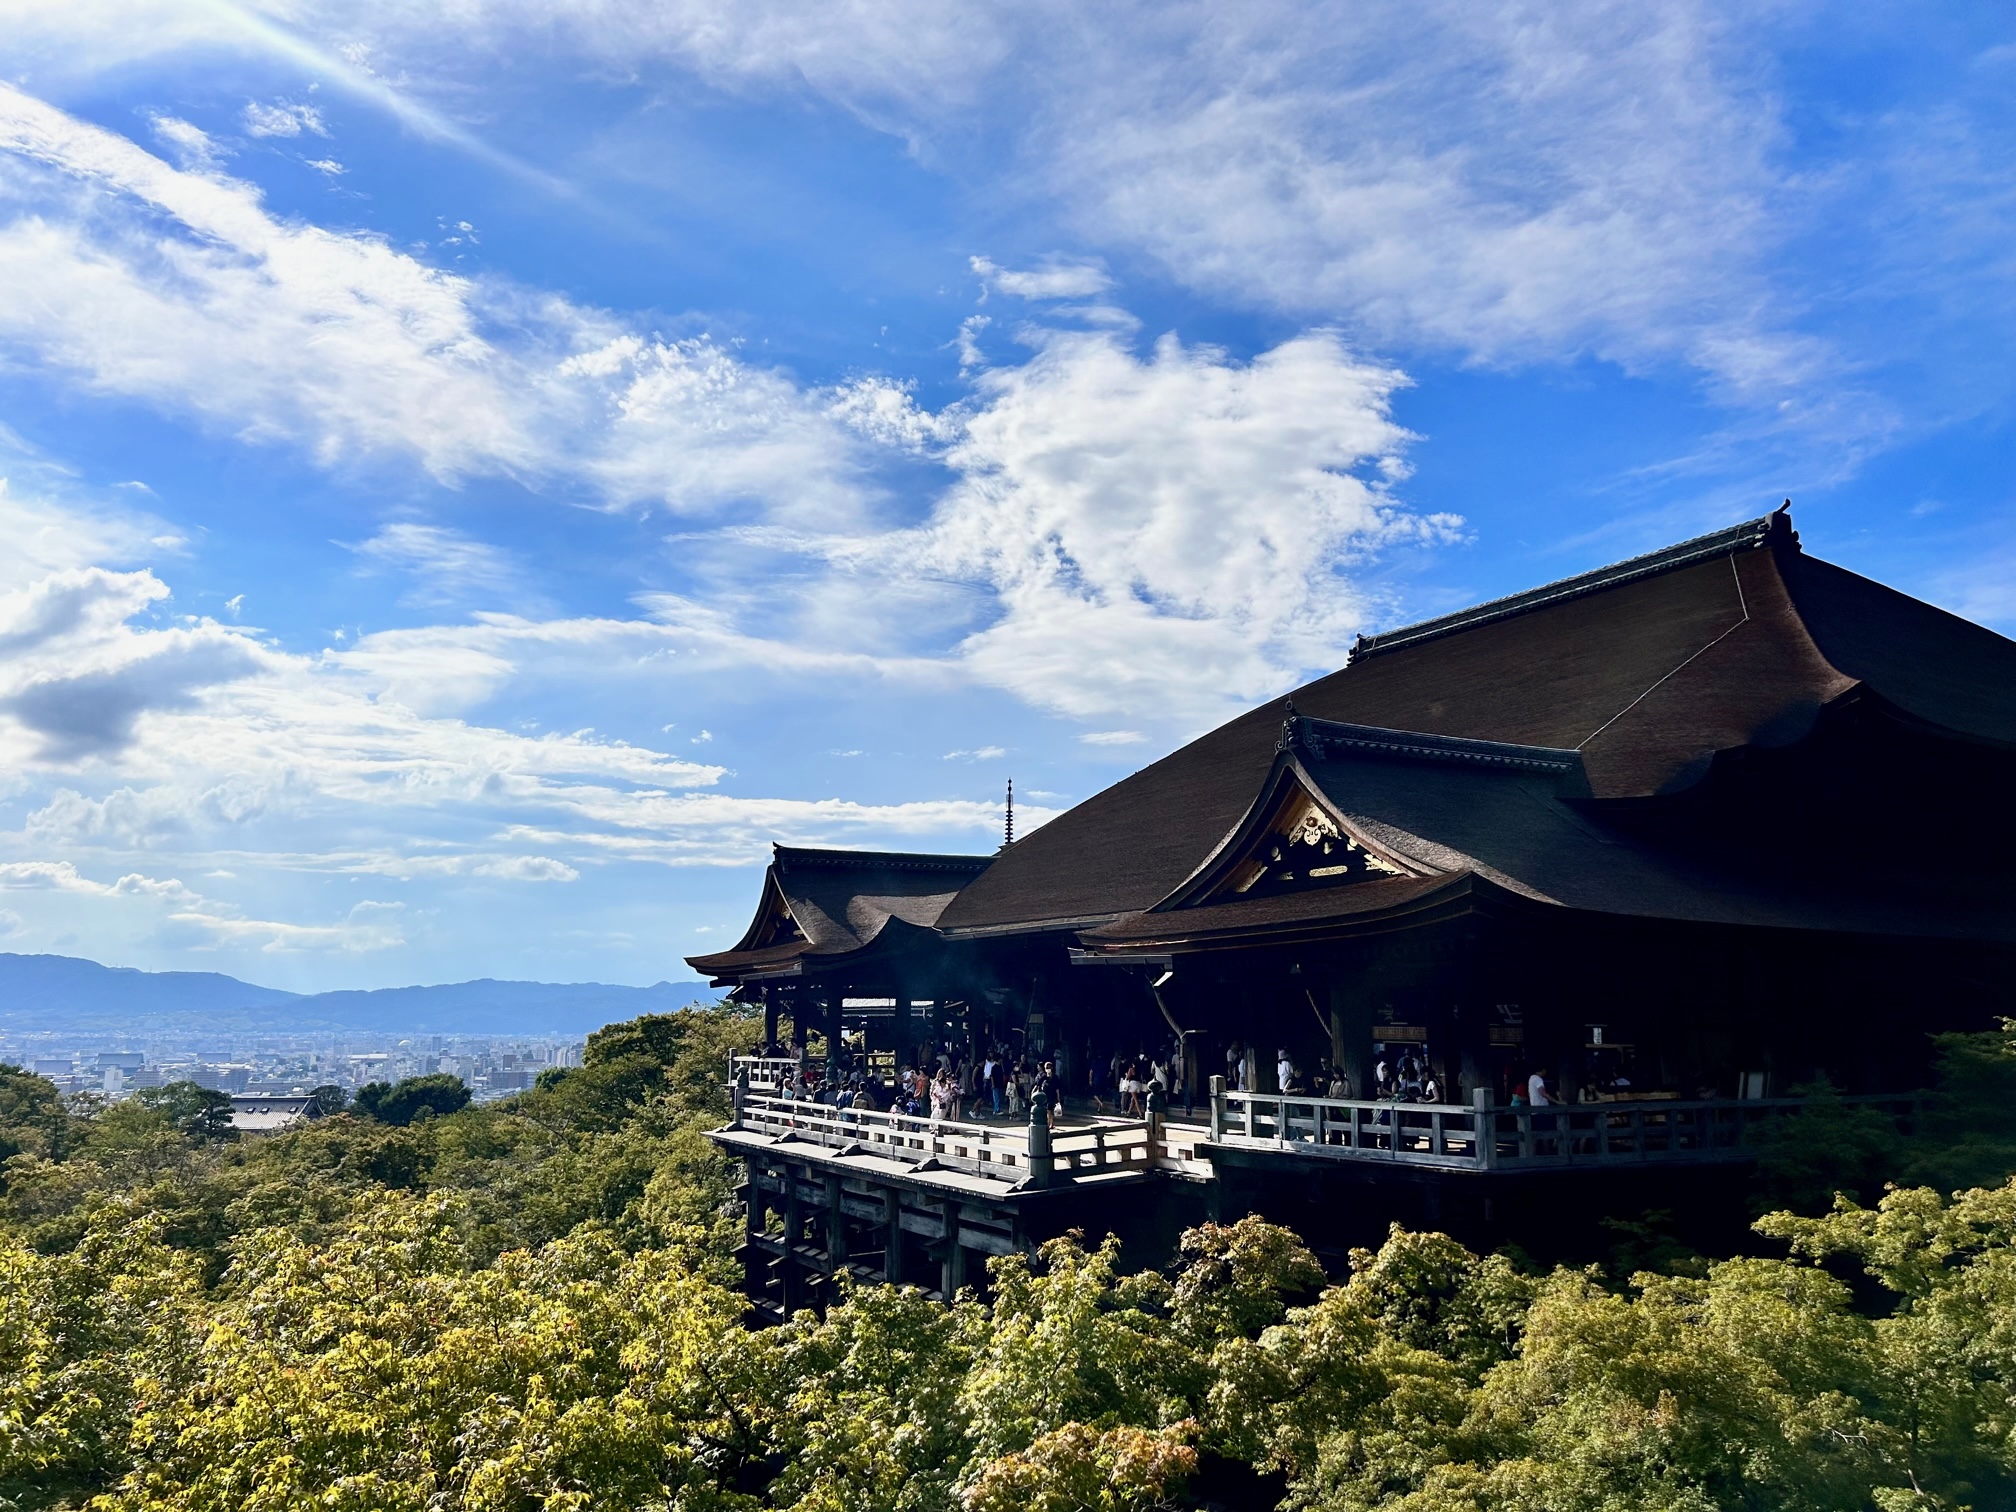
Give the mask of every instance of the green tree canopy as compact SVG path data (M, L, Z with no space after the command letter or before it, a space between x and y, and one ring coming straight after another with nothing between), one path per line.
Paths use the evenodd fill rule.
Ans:
M356 1113L383 1123L404 1127L424 1116L439 1116L458 1112L469 1104L471 1095L467 1086L459 1077L444 1072L400 1080L397 1084L371 1083L359 1089L352 1104Z

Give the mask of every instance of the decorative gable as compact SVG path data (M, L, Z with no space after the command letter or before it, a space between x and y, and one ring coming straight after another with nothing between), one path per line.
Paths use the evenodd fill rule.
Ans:
M1270 816L1238 839L1211 869L1213 876L1203 888L1182 900L1191 906L1341 885L1384 877L1412 876L1417 873L1350 832L1293 777L1285 774Z
M773 874L767 880L758 913L737 949L758 949L805 941L809 938L796 919Z

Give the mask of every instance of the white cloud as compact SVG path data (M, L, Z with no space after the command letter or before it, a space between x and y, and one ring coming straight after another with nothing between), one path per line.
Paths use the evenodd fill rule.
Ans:
M0 430L0 465L16 476L0 476L0 538L7 546L0 554L0 594L24 589L54 573L83 569L109 561L124 562L162 549L149 541L156 528L146 516L130 512L104 510L65 495L69 493L69 478L7 445L13 439ZM17 482L26 475L37 486L24 492Z
M67 762L119 752L133 741L137 722L150 712L193 708L204 690L250 676L261 665L258 645L240 633L203 620L188 628L134 631L123 623L168 593L151 572L115 573L93 568L54 575L0 600L0 711L36 740L36 755L46 761Z
M512 883L575 882L584 865L623 859L668 864L747 864L778 834L821 843L992 827L992 805L945 801L884 805L710 793L725 770L581 731L532 736L417 708L397 695L402 686L443 707L465 707L543 658L553 675L573 676L651 661L610 652L666 645L686 632L654 621L531 622L495 615L473 625L365 637L354 649L303 655L280 651L241 628L211 624L157 628L146 620L167 590L151 573L62 572L0 601L0 628L11 652L0 659L0 759L25 782L62 774L4 846L23 856L0 875L10 885L106 896L156 887L138 871L116 884L94 884L74 861L45 861L49 852L115 857L134 852L170 853L210 874L245 870L388 877L406 882L468 878ZM290 924L187 893L177 922L215 941L277 949L380 949L404 937L395 921ZM13 689L69 684L74 704L102 694L94 668L132 681L192 638L235 659L228 679L155 687L156 697L55 726Z
M329 951L357 954L390 950L407 943L398 921L403 903L368 900L357 903L340 923L323 925L247 918L235 915L197 911L177 912L169 920L205 936L218 945L253 946L266 953Z
M996 744L973 749L966 749L947 751L941 759L949 761L988 761L1000 759L1007 754L1006 749Z
M155 136L175 155L185 168L206 173L215 169L225 154L208 134L188 121L173 117L157 115L151 119Z
M136 898L183 904L202 902L201 898L177 879L158 879L135 873L124 875L110 883L99 883L85 876L70 862L31 861L0 863L0 888L61 891L106 898Z
M131 902L166 909L158 917L163 924L178 926L212 942L253 945L267 951L332 950L354 953L390 949L405 942L396 920L404 905L398 902L360 901L340 923L319 925L249 918L231 905L204 897L178 880L128 873L107 884L83 874L72 862L38 861L0 862L0 890L59 892L95 900L101 905ZM20 916L8 914L19 927Z
M389 522L367 540L349 548L367 563L409 574L416 582L418 602L454 601L473 596L522 598L526 591L523 573L514 559L505 551L453 529L414 521Z
M985 372L944 457L958 477L923 528L826 548L838 560L885 573L962 577L987 587L999 613L958 647L965 670L1034 704L1088 719L1119 713L1189 729L1286 685L1310 668L1334 666L1368 607L1343 570L1394 541L1446 538L1458 521L1407 515L1385 491L1410 436L1390 418L1391 393L1405 381L1397 371L1358 359L1335 334L1312 332L1244 362L1165 336L1142 358L1116 330L1028 332L1036 351L1026 363Z
M969 264L988 290L1030 300L1084 299L1104 294L1113 288L1113 281L1102 265L1093 261L1053 257L1034 269L1012 270L1000 267L986 257L973 256Z
M815 89L914 143L928 159L999 149L1013 162L1012 192L1061 214L1094 244L1137 247L1191 286L1239 301L1508 364L1593 353L1632 363L1683 357L1734 385L1783 386L1825 355L1789 330L1768 294L1767 260L1809 224L1820 184L1778 166L1785 108L1758 59L1787 18L1703 0L1588 0L1547 8L1460 0L1259 0L1238 7L1066 6L1059 0L956 14L918 0L822 5L795 0L558 6L547 0L477 0L444 32L436 10L399 0L343 9L341 27L444 77L458 74L455 49L475 34L490 54L532 37L632 70L669 62L733 92ZM1037 297L1085 297L1093 280L1060 267L1026 289Z
M162 54L264 53L317 71L422 133L492 160L498 156L417 98L468 99L502 58L569 56L662 86L674 70L742 96L815 91L907 142L919 159L989 183L1016 213L1091 245L1149 256L1189 286L1246 305L1508 366L1599 354L1633 366L1687 360L1746 397L1773 405L1801 381L1840 380L1849 362L1800 331L1802 294L1785 276L1800 249L1857 242L1855 277L1909 275L1926 259L1928 223L1947 233L1937 251L1999 258L2008 237L1997 171L1966 191L1974 224L1913 202L1916 162L1935 179L1976 149L1963 116L1994 83L1993 52L1952 44L1957 70L1927 70L1936 96L1901 94L1888 110L1835 111L1824 134L1803 130L1779 64L1818 43L1873 51L1897 40L1879 14L1704 0L1572 0L1543 8L1508 0L1260 0L1240 6L1168 7L1127 0L1089 10L1057 0L953 10L921 0L693 0L562 5L553 0L468 0L449 9L401 0L291 0L282 30L253 7L195 9L166 0L20 0L7 11L16 76L81 77ZM1888 357L1896 330L1871 322L1865 359ZM1884 160L1875 186L1890 213L1870 218L1871 163Z
M246 131L256 137L298 137L305 132L324 137L329 135L319 110L311 104L282 101L267 103L252 101L245 106L242 117Z
M1116 747L1141 743L1147 738L1141 731L1123 730L1092 731L1082 735L1078 739L1085 744L1098 747Z
M325 465L405 457L447 482L477 473L504 476L611 504L655 503L690 512L757 505L796 525L856 521L873 490L865 473L878 440L865 432L863 394L804 391L783 375L749 365L709 338L644 339L607 314L498 282L446 274L368 234L333 231L271 216L253 186L218 173L185 122L163 127L189 150L177 170L125 139L0 83L0 203L15 210L0 226L0 276L12 293L0 306L0 351L10 348L89 389L153 404L247 440L298 444Z

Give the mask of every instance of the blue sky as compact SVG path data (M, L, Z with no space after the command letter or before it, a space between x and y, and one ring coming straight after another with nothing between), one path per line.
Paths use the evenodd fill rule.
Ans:
M2016 27L2006 6L1378 3L1223 6L478 0L178 4L0 2L0 945L316 989L490 976L650 983L740 930L769 841L984 852L998 843L1002 785L1015 777L1026 827L1257 700L1340 663L1351 636L1593 566L1794 501L1810 550L2008 631L2016 627L2011 339L2016 327Z

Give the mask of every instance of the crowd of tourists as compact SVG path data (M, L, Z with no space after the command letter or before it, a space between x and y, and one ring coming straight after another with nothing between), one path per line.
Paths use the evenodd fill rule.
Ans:
M1027 1121L1033 1107L1053 1126L1063 1113L1066 1087L1054 1061L996 1045L977 1050L949 1039L933 1047L919 1047L915 1064L904 1064L891 1075L852 1051L833 1062L800 1061L778 1089L787 1097L843 1108L890 1112L940 1122ZM1224 1053L1224 1073L1228 1090L1348 1100L1359 1096L1382 1102L1439 1104L1451 1097L1423 1046L1385 1046L1374 1056L1367 1088L1357 1089L1345 1069L1324 1056L1307 1074L1288 1047L1277 1048L1270 1069L1257 1050L1234 1039ZM1082 1093L1092 1112L1132 1119L1191 1105L1179 1042L1134 1051L1087 1055ZM1506 1068L1500 1090L1513 1108L1558 1106L1565 1100L1545 1067ZM1613 1097L1629 1095L1630 1082L1619 1070L1596 1090Z
M975 1055L949 1041L920 1055L917 1064L902 1065L891 1078L854 1056L822 1067L809 1061L788 1074L781 1089L783 1096L840 1107L895 1113L939 1121L1027 1120L1033 1107L1053 1124L1063 1108L1064 1088L1053 1061L1012 1053L997 1046Z

